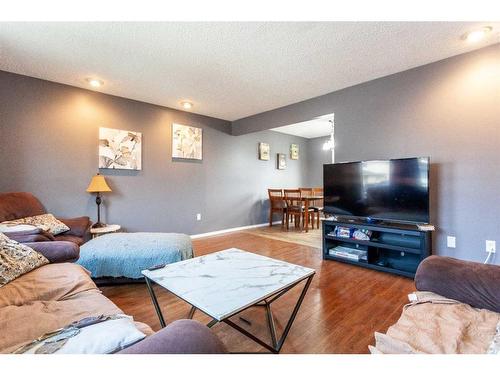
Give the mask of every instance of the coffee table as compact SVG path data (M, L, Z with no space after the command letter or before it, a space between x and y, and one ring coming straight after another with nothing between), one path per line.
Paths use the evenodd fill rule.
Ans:
M142 271L154 306L159 318L161 326L165 328L165 321L153 288L151 283L156 283L192 306L189 315L190 320L198 309L213 319L208 324L208 328L222 321L237 330L273 353L279 353L287 336L315 273L313 269L308 268L234 248L167 265L158 269ZM234 322L231 317L253 306L264 307L271 338L271 344L265 342ZM271 308L271 304L303 281L303 288L280 338L278 338Z

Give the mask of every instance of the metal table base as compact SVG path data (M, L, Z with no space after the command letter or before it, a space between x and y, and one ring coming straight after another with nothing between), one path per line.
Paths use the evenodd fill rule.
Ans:
M244 309L233 314L222 320L213 319L207 325L209 328L220 322L224 322L233 328L268 350L272 353L279 353L287 337L301 305L314 276L314 273L306 278L299 280L286 288L272 295L267 297ZM267 324L270 332L271 340L271 344L267 343L231 320L232 317L252 307L256 306L265 308ZM295 305L288 321L280 338L278 339L274 319L272 312L271 304L303 281L306 282ZM145 276L147 287L160 322L162 328L166 326L164 318L152 285L152 280ZM197 308L192 305L187 318L192 319ZM241 319L247 323L251 323L242 318Z

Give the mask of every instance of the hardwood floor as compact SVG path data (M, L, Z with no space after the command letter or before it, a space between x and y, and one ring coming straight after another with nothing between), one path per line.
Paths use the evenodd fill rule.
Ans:
M279 224L271 227L267 226L249 229L244 231L245 232L263 237L302 245L321 249L322 245L322 229L311 229L307 232L298 230L292 227L288 231Z
M281 352L282 353L368 353L368 344L374 344L374 331L385 332L389 326L395 323L399 317L403 306L407 301L407 294L414 290L413 281L406 278L370 270L333 261L322 261L320 249L264 237L245 232L237 232L230 234L193 240L196 256L234 247L313 268L317 271L313 281ZM103 293L112 300L126 313L134 316L136 320L148 323L155 331L161 327L144 283L116 286L102 287ZM263 348L222 322L211 328L225 344L230 351L254 351L267 352ZM171 321L186 317L190 306L158 287L157 293L167 324ZM300 291L300 287L282 297L273 306L277 329L280 334L298 297ZM261 308L254 308L241 314L247 319L252 321L252 326L246 329L262 338L269 339L264 312ZM210 319L198 310L194 318L207 324Z

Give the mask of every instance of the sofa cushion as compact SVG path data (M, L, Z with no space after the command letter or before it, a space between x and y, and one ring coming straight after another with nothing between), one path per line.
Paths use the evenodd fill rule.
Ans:
M2 287L0 295L0 308L12 305L21 306L36 301L42 301L61 300L69 298L79 293L91 290L98 290L96 286L89 276L89 272L82 267L72 263L58 263L54 264L48 264L30 272Z
M64 241L71 242L79 246L81 246L85 241L86 240L82 237L78 237L73 235L68 235L65 233L58 235L55 238L56 241Z
M181 354L185 353L194 354L222 354L227 352L223 344L212 332L208 327L194 320L182 319L173 322L153 335L126 349L118 353L121 354Z
M415 277L415 284L417 289L421 291L428 291L469 304L474 307L488 309L500 313L500 266L460 260L448 257L438 256L433 255L421 262L417 270Z
M46 210L37 198L30 193L24 192L15 192L11 193L6 193L0 194L0 222L31 216L45 214Z
M56 218L69 227L69 231L65 232L64 235L71 236L83 238L88 234L88 231L91 224L90 220L88 216L81 216L83 217L69 218Z
M23 243L34 242L38 242L55 241L55 237L50 233L39 228L34 228L36 229L30 231L12 232L5 232L4 234L8 237L18 242Z
M70 228L62 222L55 218L55 216L51 214L43 214L41 215L31 216L9 221L5 221L0 224L4 225L8 225L15 226L22 224L28 224L44 230L54 235L69 231Z
M49 262L44 256L27 246L17 242L0 233L0 287L1 287L24 274Z
M123 313L115 304L103 295L90 278L88 271L78 265L70 263L59 263L57 264L47 264L28 273L0 288L0 349L1 353L8 353L46 333L90 316L119 314ZM150 327L142 323L135 322L137 327L148 336L153 333Z
M74 262L79 259L79 254L80 250L79 246L73 242L67 241L61 241L57 240L55 241L29 242L24 244L32 248L38 252L42 254L48 259L50 263Z
M84 318L101 314L110 315L122 313L120 309L104 296L97 289L93 289L72 295L61 300L42 300L34 301L21 305L12 305L0 308L0 331L3 333L0 336L0 352L8 353L48 332L50 332Z
M403 313L397 323L390 327L386 334L376 333L376 352L389 354L412 353L445 354L482 354L487 353L495 337L496 328L500 322L500 314L484 309L477 309L463 303L429 292L416 292L414 301L405 307Z

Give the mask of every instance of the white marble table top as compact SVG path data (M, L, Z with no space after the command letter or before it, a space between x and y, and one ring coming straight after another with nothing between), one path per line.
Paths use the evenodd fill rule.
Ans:
M167 265L163 268L152 271L146 270L142 271L143 275L215 319L220 321L258 302L315 273L313 269L308 268L233 248Z

